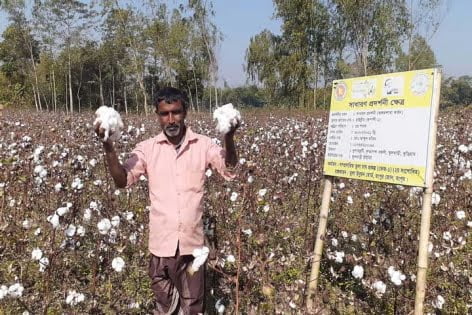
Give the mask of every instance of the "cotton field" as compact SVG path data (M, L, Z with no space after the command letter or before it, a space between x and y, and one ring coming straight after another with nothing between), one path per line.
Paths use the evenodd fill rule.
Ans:
M0 313L11 314L61 313L88 314L152 314L153 298L147 274L149 257L147 249L148 207L146 177L131 189L116 189L107 172L102 148L93 131L94 113L69 115L28 111L5 111L0 126ZM305 314L305 296L318 220L323 174L322 170L328 121L326 113L278 112L242 112L243 120L235 138L239 156L236 181L226 182L214 171L206 170L205 230L216 252L209 252L207 271L207 311L216 314L240 312L250 314ZM413 310L422 191L418 188L336 178L334 182L316 306L320 314L406 314ZM431 230L428 249L429 263L425 309L427 313L464 314L472 312L472 108L441 113L439 120ZM136 143L157 134L159 127L155 116L123 115L124 127L116 148L124 160ZM196 131L221 140L210 114L190 114L186 122Z

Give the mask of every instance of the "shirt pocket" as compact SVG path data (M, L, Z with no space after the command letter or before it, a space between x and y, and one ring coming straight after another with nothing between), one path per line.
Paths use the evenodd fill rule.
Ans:
M202 171L197 171L191 170L187 172L186 180L184 186L186 191L197 193L201 192L203 190L204 178L204 172Z

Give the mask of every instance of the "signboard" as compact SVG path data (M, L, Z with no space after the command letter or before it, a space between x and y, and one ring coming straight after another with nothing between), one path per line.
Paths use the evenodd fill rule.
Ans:
M333 81L333 86L324 167L324 174L333 176L414 186L426 187L429 150L431 150L432 128L437 107L433 103L434 89L439 88L439 82L434 82L437 69L422 70L387 74Z

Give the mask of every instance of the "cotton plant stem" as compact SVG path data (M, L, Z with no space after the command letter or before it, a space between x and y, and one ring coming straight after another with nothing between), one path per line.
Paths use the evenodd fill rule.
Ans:
M318 230L316 238L314 251L313 258L312 268L308 286L306 305L308 311L311 311L313 308L313 302L314 298L313 295L315 292L318 284L320 264L322 255L323 245L325 237L327 224L327 220L329 211L329 205L331 196L332 188L332 177L328 176L325 176L321 207L320 212Z

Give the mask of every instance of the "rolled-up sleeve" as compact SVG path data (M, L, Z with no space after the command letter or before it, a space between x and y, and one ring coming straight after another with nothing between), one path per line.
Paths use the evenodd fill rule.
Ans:
M130 156L123 165L124 169L126 170L127 176L127 187L131 186L134 183L139 180L140 176L146 174L146 163L144 147L143 143L139 143L133 151L131 152Z
M210 141L210 143L207 152L207 168L210 164L212 168L217 170L220 175L226 180L231 180L237 176L226 167L225 159L226 153L224 149L220 146Z

